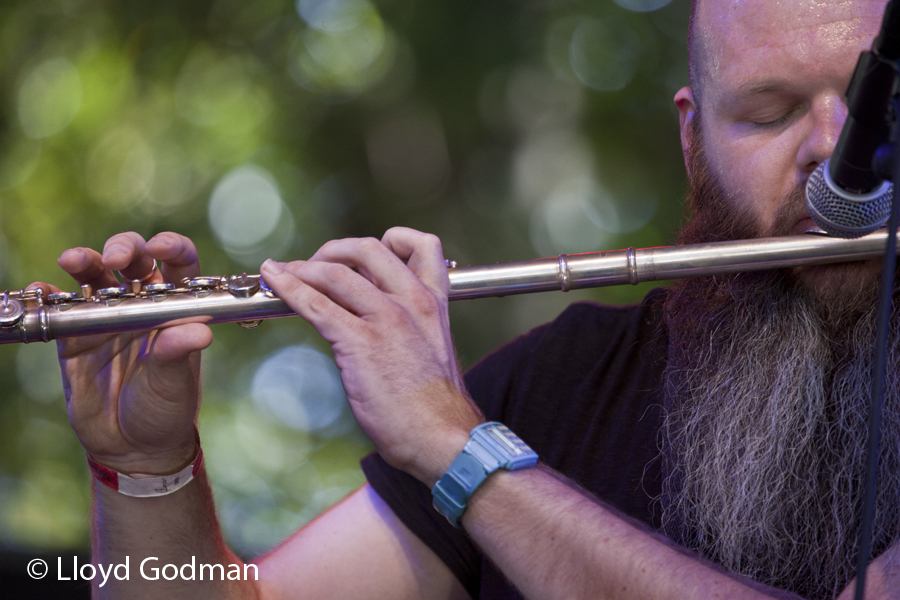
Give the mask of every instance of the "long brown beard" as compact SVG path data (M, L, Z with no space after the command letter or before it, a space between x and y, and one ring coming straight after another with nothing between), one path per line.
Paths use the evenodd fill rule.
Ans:
M877 279L861 272L860 266L844 265L829 275L845 273L852 285L823 293L810 283L811 272L785 270L686 280L673 286L667 300L669 352L665 382L666 406L662 439L664 463L663 526L669 536L729 569L762 583L816 598L831 598L853 579L863 484L871 378L871 354L874 345ZM701 132L697 130L690 161L692 179L690 201L694 216L679 236L683 244L786 234L794 223L778 218L775 231L760 231L751 217L733 207L746 205L727 194L714 178L702 153ZM900 533L900 325L895 314L891 325L879 479L874 528L875 554L882 552ZM783 200L780 217L794 213L803 190L796 190Z

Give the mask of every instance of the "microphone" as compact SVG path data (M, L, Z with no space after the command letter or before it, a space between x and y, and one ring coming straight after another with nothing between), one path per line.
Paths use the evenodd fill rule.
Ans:
M864 194L858 194L842 189L831 176L829 166L832 159L825 159L816 169L807 181L806 190L807 206L810 216L817 226L832 236L848 239L858 238L873 232L885 225L889 217L893 195L893 186L887 181L882 181L878 187Z
M880 146L887 142L889 133L888 109L898 73L890 62L900 57L900 2L891 1L887 8L878 37L873 44L873 50L861 53L847 91L848 116L832 157L819 165L810 177L806 185L807 206L811 217L818 226L831 235L844 238L858 238L884 226L890 213L894 187L882 178L882 170L873 170L873 158Z

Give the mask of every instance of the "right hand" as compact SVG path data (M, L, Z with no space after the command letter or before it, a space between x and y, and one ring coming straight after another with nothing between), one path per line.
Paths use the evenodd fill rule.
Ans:
M450 332L448 300L450 281L440 241L436 236L403 227L389 229L380 242L372 238L335 240L328 242L307 261L297 261L283 265L268 260L260 268L266 283L289 307L311 324L330 343L353 414L384 460L432 487L467 443L470 431L485 420L465 390Z
M190 323L159 330L58 339L58 351L69 420L81 443L94 460L121 473L162 475L177 472L197 455L195 424L199 403L200 351L212 342L211 330L203 323ZM147 242L136 232L116 234L106 242L102 255L93 249L75 248L66 250L57 262L79 285L90 284L94 290L120 285L114 271L121 271L125 277L139 279L151 272L155 258L160 267L145 284L166 282L179 285L182 278L198 276L200 271L196 248L188 238L171 232L158 234ZM46 293L59 290L45 283L34 283L28 288L43 287Z

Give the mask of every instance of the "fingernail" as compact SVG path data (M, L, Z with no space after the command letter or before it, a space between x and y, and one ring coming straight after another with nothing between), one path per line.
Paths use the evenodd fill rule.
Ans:
M75 248L64 251L59 258L60 260L67 256L71 260L78 260L79 262L83 262L85 258L84 253L82 250Z
M105 258L109 258L117 254L125 252L125 248L121 246L115 245L109 247L104 250L103 257Z
M261 267L261 271L273 275L278 275L282 273L284 269L279 263L271 259L268 259L262 263Z

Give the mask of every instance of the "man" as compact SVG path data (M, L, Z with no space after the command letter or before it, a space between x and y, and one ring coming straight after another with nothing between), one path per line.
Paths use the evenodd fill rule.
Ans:
M109 580L96 594L110 598L463 598L469 596L551 598L834 597L849 585L857 520L865 393L877 264L847 265L683 283L668 293L653 293L641 306L610 310L580 304L478 365L464 383L456 367L447 315L448 282L439 241L432 236L397 227L377 240L341 240L324 245L309 261L263 264L261 271L269 286L331 343L352 410L380 453L364 462L370 485L358 491L259 561L260 581ZM832 152L846 114L843 95L858 53L869 46L882 18L883 0L829 2L700 0L692 14L691 85L676 94L696 216L681 237L689 241L803 232L808 226L800 191L808 174ZM197 322L155 332L73 339L59 344L70 421L93 462L118 473L160 476L179 472L197 458L198 352L211 343L211 331ZM105 565L156 556L161 564L238 562L223 545L203 469L194 480L172 494L137 499L96 484L95 562ZM496 472L472 495L457 532L430 508L430 491L485 417L504 421L564 476L546 467ZM114 271L160 283L199 274L196 251L188 239L164 233L146 242L134 233L111 237L102 254L86 249L67 250L58 261L80 284L114 285ZM898 520L899 426L895 368L889 386L874 560L867 598L893 597L900 588L891 571ZM672 541L633 521L662 527Z

